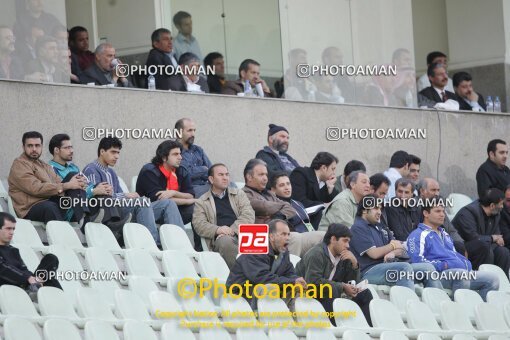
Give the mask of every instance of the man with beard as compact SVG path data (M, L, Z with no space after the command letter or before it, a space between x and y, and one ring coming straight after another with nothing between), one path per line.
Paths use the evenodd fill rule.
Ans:
M289 131L284 127L273 124L269 124L268 139L268 146L265 147L257 152L255 158L263 160L267 165L268 174L270 179L276 172L283 171L290 175L291 172L296 168L300 166L291 156L287 154L289 143Z
M488 159L479 167L476 174L477 187L479 198L490 188L497 188L502 191L505 191L510 182L510 169L505 165L508 157L508 146L505 141L498 139L494 139L489 142L487 148Z
M22 140L23 150L22 155L15 159L11 167L8 178L9 190L9 196L12 198L14 209L18 217L35 221L41 221L45 223L52 220L64 221L65 210L60 208L60 198L63 196L79 196L87 187L87 180L83 175L77 174L69 177L67 182L63 182L60 177L56 175L52 167L48 164L40 160L42 152L43 137L38 131L31 131L23 134ZM74 220L79 221L83 216L75 210Z
M182 144L182 160L180 166L186 168L190 174L192 186L195 193L195 197L199 197L209 190L210 186L208 179L208 171L212 164L202 148L194 143L196 130L195 122L189 118L181 118L175 124L175 129L182 131L182 137L176 140Z

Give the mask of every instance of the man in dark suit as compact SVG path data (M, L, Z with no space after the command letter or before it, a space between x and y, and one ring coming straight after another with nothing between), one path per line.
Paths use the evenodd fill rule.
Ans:
M300 202L307 208L331 202L339 192L334 186L337 180L335 172L338 160L335 156L327 152L319 152L312 161L310 167L297 167L290 175L290 179L293 189L292 198ZM311 215L311 222L315 229L320 224L321 214Z
M28 66L28 71L25 79L27 80L48 82L63 83L70 83L70 77L58 69L59 58L57 40L51 37L45 36L38 38L36 46L37 59L31 61Z
M470 74L466 72L456 72L453 77L453 84L455 92L458 97L459 107L460 110L474 111L483 112L487 110L486 104L484 99L482 95L474 91L472 84L472 78Z
M90 67L85 70L80 78L81 84L95 83L95 85L112 85L118 87L133 87L125 76L120 76L121 68L113 67L112 62L115 58L115 50L111 44L107 43L102 43L95 49L95 62Z
M427 73L431 86L427 87L418 93L422 95L435 103L443 103L450 99L457 101L459 101L455 93L445 90L448 83L448 76L446 68L443 64L434 63L428 66Z
M201 68L200 60L196 55L190 52L185 52L179 59L179 66L182 73L170 78L169 81L170 90L174 91L191 92L202 92L209 93L209 89L205 75L200 74L202 67Z
M178 64L173 53L172 34L167 28L159 28L152 33L151 37L153 49L149 53L146 63L147 68L154 65L159 68L169 66L176 68ZM156 89L165 90L171 89L171 79L177 77L176 75L164 73L165 72L157 72L154 74L156 85ZM171 69L170 67L166 69Z
M260 76L260 64L256 61L252 59L245 59L239 67L239 78L235 81L227 81L222 91L222 94L231 95L235 95L239 93L243 93L248 96L263 97L272 97L274 96L267 84ZM261 85L263 93L259 93L256 89L257 84ZM245 87L247 81L251 87L247 89Z

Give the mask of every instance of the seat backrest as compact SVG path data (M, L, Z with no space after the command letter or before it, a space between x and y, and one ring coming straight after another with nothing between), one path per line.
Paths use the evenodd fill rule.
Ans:
M88 318L92 318L106 320L115 320L116 318L107 302L102 300L100 294L95 290L91 288L85 288L83 287L77 291L77 297L79 310L84 317Z
M403 333L396 331L384 331L381 333L380 340L408 340L408 337L403 334Z
M499 279L499 290L502 291L510 292L510 283L507 276L505 274L503 270L499 267L495 265L489 264L481 264L479 268L480 271L488 271L493 273L497 275Z
M201 276L213 279L216 278L220 280L226 281L230 273L230 271L226 263L219 253L215 252L200 252L199 255L199 265Z
M426 329L432 331L440 331L441 329L436 320L435 316L431 310L428 305L421 301L409 300L406 307L407 315L407 324L409 328L416 329Z
M503 313L507 322L508 325L510 325L510 303L506 303L503 307Z
M267 336L264 332L263 330L257 329L253 329L239 328L236 333L237 340L269 340Z
M100 295L102 300L108 303L111 307L115 307L114 294L115 290L122 288L119 285L118 281L110 280L89 280L89 287L95 289Z
M166 277L179 279L183 278L187 278L200 279L194 268L194 266L190 258L186 254L181 251L174 251L168 250L163 252L162 265L164 272Z
M338 327L342 326L348 328L367 329L371 328L366 320L362 311L358 304L349 299L338 298L333 301L333 310L336 314L335 315L335 321ZM347 315L341 316L340 314L345 312L350 310L352 313L351 315Z
M164 250L177 250L185 252L195 252L193 247L185 231L180 227L175 225L169 224L164 224L159 227L161 243Z
M190 313L192 320L190 321L211 323L220 322L216 314L216 309L212 302L208 299L197 296L192 298L182 300L182 307L184 311ZM194 312L199 311L198 315Z
M9 317L5 319L3 326L5 340L28 340L26 339L35 340L42 340L41 336L37 330L36 326L31 322L25 319L17 317Z
M129 291L130 290L139 296L144 302L146 306L150 306L150 300L149 296L151 292L155 291L159 291L158 287L154 281L147 277L141 276L130 276L128 280Z
M379 299L380 297L380 295L379 295L375 286L371 284L368 284L368 288L366 289L369 289L371 293L373 298L375 299Z
M111 230L105 225L101 223L88 222L85 226L85 235L88 247L96 247L106 249L110 251L113 250L122 250Z
M487 303L495 305L499 305L502 306L506 304L506 303L510 303L510 296L507 292L501 291L489 291L487 294Z
M32 223L28 220L22 219L16 219L16 228L13 236L12 243L15 244L23 244L28 245L32 247L43 247L43 244L35 228Z
M68 298L68 299L73 305L76 310L78 306L77 291L83 288L83 284L79 281L69 280L70 281L64 280L63 281L59 281L61 286L62 286L64 292Z
M378 327L390 329L407 329L403 322L401 318L400 313L394 305L390 301L381 299L374 299L370 301L369 308L373 326Z
M146 227L141 224L137 223L125 223L123 229L123 236L126 248L131 249L145 249L151 251L159 251L154 239L149 231Z
M48 319L44 324L43 332L45 340L81 340L80 334L78 330L70 321L62 319Z
M199 340L212 340L210 339L219 340L233 340L228 332L228 331L223 328L203 328L205 329L200 329L199 334Z
M128 320L124 325L123 330L124 340L141 340L139 339L148 340L158 340L156 335L150 326L140 321L132 320Z
M192 331L188 328L180 327L175 323L170 322L166 322L161 329L161 340L173 340L177 339L182 340L196 340L195 336ZM212 340L211 336L208 340ZM215 338L214 338L216 340L220 340Z
M96 272L119 272L119 268L117 263L113 256L107 249L95 247L87 247L85 254L85 260L87 264L89 270Z
M153 291L149 294L151 314L157 319L164 319L165 321L169 319L176 319L174 315L170 318L165 315L161 315L157 313L164 312L173 312L178 313L183 311L180 305L173 295L167 292L161 291Z
M447 207L447 211L449 215L453 218L461 208L469 204L473 201L470 197L463 194L457 193L452 193L446 198L449 200L453 200L453 206L449 207Z
M268 336L270 340L298 340L298 338L295 333L288 329L270 329L268 333Z
M476 340L477 338L468 334L457 334L452 337L452 340Z
M85 340L120 340L118 335L113 325L104 321L100 320L91 320L86 323L84 328Z
M38 290L37 294L40 313L44 316L78 318L78 316L75 311L72 303L64 292L63 290L53 287L42 287Z
M308 329L306 333L306 340L336 340L336 338L329 330L325 329Z
M49 245L58 244L65 245L72 249L83 249L84 247L74 229L68 222L60 221L49 221L46 225L46 229Z
M467 313L471 320L474 320L475 316L475 306L483 302L483 300L479 294L475 291L467 289L457 289L454 294L454 301L462 305L464 309Z
M128 189L127 185L123 179L119 176L118 177L119 185L121 189L123 192L124 193L129 193L129 187Z
M259 317L259 321L265 323L282 322L286 322L293 321L292 317L288 308L284 301L280 299L264 298L257 300L257 304ZM279 313L277 317L275 313Z
M33 317L37 318L39 315L36 310L30 298L25 291L21 288L16 286L10 285L2 285L0 288L0 307L3 315L7 315L27 317Z
M66 245L60 244L54 244L49 247L49 252L53 254L57 257L59 261L58 272L79 272L83 271L83 267L78 257L74 251Z
M136 192L136 184L138 177L139 176L133 176L131 179L131 192Z
M40 260L34 251L29 245L23 244L11 244L18 249L21 257L23 261L29 270L34 273L39 265L40 264Z
M298 322L306 323L309 322L324 322L329 325L330 321L326 315L326 312L324 308L321 303L317 300L312 298L306 298L300 297L295 299L295 309L297 313L297 318ZM310 315L315 312L317 316L304 316L306 315Z
M422 294L422 301L426 303L432 311L432 312L436 314L440 314L440 303L443 301L451 301L450 297L447 294L444 290L437 288L424 288Z
M407 287L401 286L393 286L390 290L390 300L393 305L395 305L400 312L405 312L408 300L420 301L419 297L418 297L414 291Z
M127 269L129 275L145 276L153 278L158 278L162 277L162 276L153 258L147 250L139 249L128 249L125 254L125 261Z
M295 268L300 261L301 261L301 257L298 256L293 254L289 254L289 258L291 263L292 263Z
M437 335L429 333L420 333L417 338L417 340L442 340L440 339L442 338Z
M442 301L440 305L441 317L442 322L441 324L443 329L452 330L457 330L473 332L475 328L472 325L467 313L464 309L463 306L455 302L449 301Z
M115 291L116 313L119 317L126 319L130 319L142 321L146 321L151 320L147 307L139 296L133 292L128 290L120 289Z
M249 304L245 299L237 298L232 298L227 296L220 299L220 308L222 312L224 322L240 323L243 322L255 322L256 320L255 315Z
M496 309L493 305L486 303L480 303L475 306L475 317L476 321L477 329L481 330L500 331L508 332L510 330L508 325L506 324L505 319L503 315L497 307Z
M358 330L348 330L344 332L342 336L342 339L347 340L370 340L370 336L363 332Z

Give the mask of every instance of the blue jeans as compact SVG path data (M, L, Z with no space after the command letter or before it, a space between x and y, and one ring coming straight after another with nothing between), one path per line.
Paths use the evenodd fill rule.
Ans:
M139 202L136 206L128 206L123 208L123 211L125 214L132 213L132 221L141 224L147 228L150 232L156 243L160 245L159 233L156 224L155 219L154 212L152 208L152 202L150 207L143 206L143 197L131 199Z
M367 271L362 275L362 279L367 279L370 284L394 286L393 285L408 287L414 291L414 286L415 282L413 279L415 272L430 272L435 271L434 265L427 263L416 263L412 264L405 262L390 262L388 263L381 263L374 266ZM427 279L426 275L423 275L424 279L416 282L423 282L424 286L427 287L442 288L441 282L437 281L438 280ZM411 273L409 274L403 274L405 273Z
M499 279L497 275L493 273L489 272L479 271L473 271L476 275L476 279L472 280L440 280L445 288L452 289L453 292L458 289L469 289L477 291L485 302L488 291L495 290L499 290ZM454 272L465 273L464 277L467 275L468 271L464 269L449 269L444 272Z
M176 225L184 229L184 224L179 211L177 204L173 200L169 199L165 199L152 202L151 205L154 215L156 223L163 224L171 224Z

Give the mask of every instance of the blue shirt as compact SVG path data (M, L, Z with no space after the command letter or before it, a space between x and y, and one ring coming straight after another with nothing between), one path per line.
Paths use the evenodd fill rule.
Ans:
M89 182L95 186L100 183L105 182L109 183L113 188L113 198L121 198L125 197L125 193L122 190L119 183L118 177L113 169L107 166L101 165L97 160L84 167L83 171L84 175L86 176Z
M384 258L376 259L370 258L366 252L370 249L385 246L394 238L388 230L381 225L377 225L369 224L367 221L360 217L356 217L354 223L351 228L352 237L350 243L351 250L356 257L360 267L360 271L362 275L373 266L384 262Z
M187 150L183 148L181 153L182 157L181 166L183 166L188 170L190 174L191 180L193 186L197 186L207 184L208 174L208 170L212 164L202 148L196 145L192 144Z

